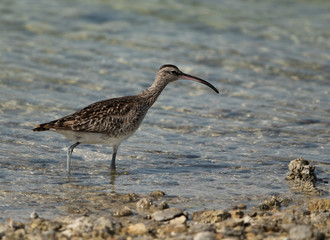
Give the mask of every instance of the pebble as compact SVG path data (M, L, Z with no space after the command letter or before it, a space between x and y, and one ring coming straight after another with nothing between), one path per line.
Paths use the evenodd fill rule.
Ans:
M239 205L235 205L235 206L231 208L234 210L241 209L242 210L246 210L247 208L248 207L244 204L237 204Z
M147 198L143 198L141 199L136 203L136 207L138 211L142 211L149 210L153 204L153 201L151 199Z
M157 211L156 212L152 214L153 219L157 221L164 221L172 219L183 214L183 210L182 210L178 208L168 208L168 209Z
M312 236L313 234L310 227L305 225L296 225L291 228L289 232L289 236L291 240L307 240L312 239Z
M212 232L216 231L216 229L214 225L202 223L197 223L195 222L194 224L190 225L190 227L189 232L193 233L206 232Z
M216 236L215 233L211 232L199 232L194 238L194 240L216 240Z
M186 233L187 231L187 226L183 224L170 224L166 225L162 225L157 228L157 232L160 237L163 237L161 238L162 240L164 236L170 236L172 237L181 235Z
M169 208L169 206L167 202L163 201L159 203L157 207L160 211L161 210Z
M19 222L13 221L10 217L8 220L8 226L13 229L15 230L25 228L25 224L21 222Z
M0 236L4 235L2 234L6 232L8 228L8 224L0 222Z
M74 236L76 232L82 233L87 232L91 232L93 229L93 224L91 219L87 217L79 217L81 218L74 219L71 224L68 225L66 231L65 231L62 233L68 237L70 237Z
M244 212L240 210L233 210L229 211L229 212L233 218L242 218L244 216Z
M39 217L38 213L35 211L33 211L30 215L30 219L35 219Z
M147 226L143 223L138 223L136 224L132 224L128 226L128 233L132 235L143 235L147 233L148 231L148 230Z
M324 227L328 226L329 228L329 233L330 231L330 213L328 210L327 212L323 212L316 214L315 213L311 214L310 219L314 226L317 226L321 228Z
M124 195L124 199L122 199L126 202L132 202L137 200L138 198L138 196L134 193L129 193Z
M329 211L330 209L330 200L329 198L327 199L319 199L311 201L308 205L307 209L312 212L316 212Z
M281 204L283 200L279 197L275 196L271 196L271 198L267 200L266 199L264 203L270 207L271 208L280 208L281 206Z
M163 191L157 190L158 191L151 192L149 195L153 197L158 198L165 196L165 193Z
M187 217L185 215L181 215L181 216L171 219L169 223L172 224L185 224L187 221Z
M103 217L101 217L97 219L94 224L94 230L100 233L105 232L109 234L111 234L116 231L115 226L115 225L109 218Z
M257 216L258 214L256 211L252 211L248 213L249 218L250 217L254 217L253 218Z
M129 216L133 214L132 210L128 207L124 207L124 208L117 210L114 212L114 216L116 217L120 217Z
M15 238L18 239L23 239L25 234L26 234L26 232L24 228L19 228L21 229L16 230L14 234Z
M198 211L193 213L192 215L193 219L195 222L214 223L218 222L223 221L231 217L231 214L228 212L224 210L218 209L220 210L212 210Z

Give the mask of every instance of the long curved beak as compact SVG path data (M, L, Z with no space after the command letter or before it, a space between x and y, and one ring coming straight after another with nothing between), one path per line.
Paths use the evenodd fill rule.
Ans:
M183 73L182 74L181 78L183 79L190 80L201 83L205 85L206 85L212 89L217 93L219 94L219 91L210 83L204 80L194 76Z

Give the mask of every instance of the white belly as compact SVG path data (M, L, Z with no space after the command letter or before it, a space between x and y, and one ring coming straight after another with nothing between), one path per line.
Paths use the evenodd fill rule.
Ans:
M121 143L124 140L128 138L134 134L134 132L121 136L117 137L110 137L104 134L99 133L87 132L70 131L62 130L54 130L54 131L63 135L68 139L77 142L89 144L98 144L117 145Z

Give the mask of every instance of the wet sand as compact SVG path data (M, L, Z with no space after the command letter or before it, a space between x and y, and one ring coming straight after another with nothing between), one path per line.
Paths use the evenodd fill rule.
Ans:
M146 195L141 195L133 193L126 194L106 193L100 193L84 196L85 200L80 205L66 206L66 211L69 215L52 219L45 219L36 212L31 213L29 221L25 222L14 221L10 219L4 223L0 223L0 239L190 239L199 240L222 239L234 240L245 239L330 239L330 199L322 197L322 191L317 189L317 180L313 166L303 159L294 159L289 166L289 172L287 179L292 190L304 195L304 198L296 199L274 196L270 196L265 200L261 200L259 205L249 208L243 204L239 204L228 209L207 209L188 213L185 209L175 207L178 205L182 206L185 200L179 197L168 196L160 190Z

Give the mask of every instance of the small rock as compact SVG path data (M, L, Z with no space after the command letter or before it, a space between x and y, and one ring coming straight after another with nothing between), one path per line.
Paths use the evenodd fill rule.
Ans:
M94 231L95 231L99 234L97 235L102 235L106 234L109 235L114 233L115 231L115 227L113 222L109 219L104 217L99 217L94 223Z
M308 240L312 238L313 233L310 227L311 226L303 225L296 225L292 227L289 232L289 236L291 240Z
M240 210L233 210L229 211L229 212L233 218L242 218L244 216L244 212Z
M225 220L231 217L231 214L224 210L220 210L212 210L198 211L193 213L192 215L193 219L195 222L212 223L220 222Z
M66 230L62 232L65 235L69 237L71 237L75 235L77 233L81 234L87 232L91 232L93 229L93 224L90 218L86 217L79 217L81 218L74 219L71 224L68 225Z
M0 222L0 239L1 237L7 230L9 226L8 225L8 224Z
M247 209L247 206L244 204L239 204L238 203L237 208L243 210Z
M330 212L323 212L316 214L317 213L312 213L311 216L311 221L313 224L315 226L319 228L328 228L329 230L330 222ZM330 231L329 232L330 234Z
M168 239L169 236L173 236L171 237L184 233L188 232L187 231L187 226L183 224L169 224L167 225L163 225L158 228L157 227L157 231L158 235L164 237L162 236L168 237L164 239ZM164 238L159 238L162 239Z
M266 202L263 202L271 208L277 208L281 207L281 204L283 200L279 197L275 196L273 196L269 199L264 201Z
M24 228L21 228L17 230L14 232L14 235L15 239L24 239L24 237L26 234L26 232Z
M266 204L263 203L257 206L257 208L261 210L268 210L271 208Z
M196 223L196 222L192 225L190 225L189 232L193 233L206 232L215 232L216 230L214 225L202 223Z
M141 199L137 202L136 207L138 211L142 211L149 210L150 208L153 204L152 200L148 198L143 198Z
M216 236L215 233L211 232L199 232L194 238L194 240L216 240Z
M308 216L312 213L308 210L304 210L303 213L304 216Z
M237 210L238 209L243 210L247 209L247 206L244 204L237 204L239 205L234 205L236 206L232 207L233 210Z
M162 191L158 190L158 191L151 192L149 195L152 197L159 198L165 196L165 193Z
M315 182L317 180L316 176L314 172L315 168L315 167L311 165L310 166L308 161L303 159L304 158L299 158L292 160L289 164L289 170L290 172L287 177L287 180L292 180L297 179L302 180Z
M156 221L164 221L172 219L183 214L183 210L182 210L178 208L168 208L168 209L157 211L151 215Z
M264 210L264 211L266 210L277 209L281 207L281 204L283 200L280 198L276 196L272 196L271 198L264 201L264 203L258 205L256 208L260 210Z
M316 199L318 200L314 200L309 203L307 209L312 212L319 212L326 211L330 211L330 199Z
M257 212L253 211L251 212L249 212L248 215L250 217L256 217L257 216Z
M138 198L138 196L134 193L129 193L124 196L124 201L127 202L133 202L137 200Z
M30 215L30 219L34 219L39 218L39 216L37 212L35 211L33 211Z
M252 218L249 216L245 216L244 218L243 216L243 221L245 225L246 226L250 225L251 221L252 223Z
M143 223L136 223L138 224L133 224L128 226L128 230L129 234L134 235L143 235L147 233L148 233L148 229L146 225Z
M42 238L41 238L42 240L47 239L54 240L59 238L56 238L56 231L54 230L47 230L49 231L42 232ZM34 239L37 239L39 238L36 238L34 235Z
M86 216L91 212L89 208L88 210L88 208L83 206L69 205L68 208L68 210L67 210L69 213L82 215Z
M169 208L169 206L167 202L163 201L161 202L157 205L157 209L161 210Z
M290 171L286 178L286 180L290 181L289 184L290 187L293 192L302 192L306 194L313 195L322 195L322 192L318 189L316 188L316 184L317 178L314 172L315 171L315 167L313 165L309 165L308 161L301 158L297 158L299 159L292 160L289 165L289 171Z
M287 207L288 206L293 202L293 199L291 198L284 198L282 202L283 205Z
M25 228L25 224L23 223L14 221L10 218L9 217L8 222L9 227L14 229L15 230Z
M114 216L117 217L121 217L128 216L132 215L132 210L126 206L122 209L120 209L114 212Z
M245 225L244 224L244 220L239 218L231 218L221 222L216 223L216 225L217 229L222 228L224 227L222 226L224 226L231 229L241 226Z
M180 216L170 220L170 224L185 224L187 221L187 217L184 215L182 215Z

